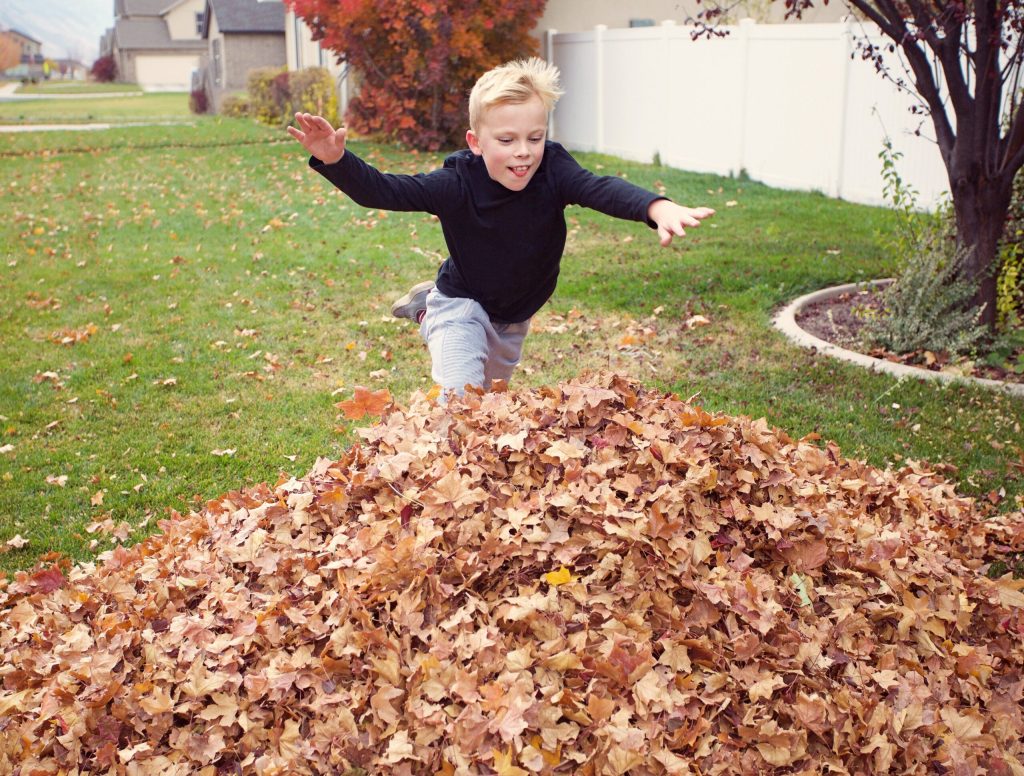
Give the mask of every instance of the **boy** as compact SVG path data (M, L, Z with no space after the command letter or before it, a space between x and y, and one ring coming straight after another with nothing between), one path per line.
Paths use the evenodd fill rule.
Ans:
M715 212L708 208L685 208L616 177L599 177L583 169L560 144L545 140L549 114L560 94L558 69L538 58L507 63L484 74L472 89L469 102L468 148L450 155L440 170L414 176L382 174L345 149L345 128L334 129L324 118L300 112L295 116L299 128L287 128L311 155L310 166L364 207L404 211L424 211L438 216L450 254L440 268L435 282L419 283L393 305L392 314L416 321L431 353L433 380L446 392L461 393L467 384L489 388L493 379L508 380L519 361L529 321L554 292L567 233L563 210L569 204L580 204L619 218L643 221L658 231L662 247Z

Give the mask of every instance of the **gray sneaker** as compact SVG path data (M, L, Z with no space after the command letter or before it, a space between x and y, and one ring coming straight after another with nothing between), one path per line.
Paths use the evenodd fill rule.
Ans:
M415 322L420 322L421 313L426 311L426 298L429 292L435 285L433 281L424 281L413 286L408 292L393 303L391 309L392 315L398 318L407 318Z

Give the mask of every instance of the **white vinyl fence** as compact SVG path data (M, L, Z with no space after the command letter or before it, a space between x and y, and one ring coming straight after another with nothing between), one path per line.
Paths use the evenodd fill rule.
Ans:
M919 194L919 206L933 208L949 188L929 117L909 112L915 100L881 77L855 50L854 38L867 32L858 21L827 24L758 24L745 19L722 38L691 40L691 28L667 22L657 27L618 29L597 28L589 33L547 33L545 55L561 69L564 92L553 115L552 137L571 149L602 152L649 163L657 153L663 164L687 170L736 175L745 170L752 179L782 188L820 191L828 195L866 204L884 204L879 154L886 134L903 157L896 171Z

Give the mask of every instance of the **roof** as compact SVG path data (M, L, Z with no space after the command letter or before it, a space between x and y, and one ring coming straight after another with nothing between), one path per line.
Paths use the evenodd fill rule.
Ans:
M208 36L210 13L211 6L219 30L223 33L285 33L285 11L283 2L265 2L261 0L207 0L203 36Z
M163 11L168 7L168 0L115 0L114 9L115 17L161 16Z
M5 31L18 36L29 41L39 44L42 44L42 42L16 29L12 28ZM283 25L282 28L283 31Z
M159 18L148 19L118 19L115 24L114 37L117 47L121 49L164 49L205 50L207 43L197 40L171 40L165 21Z
M178 6L189 1L187 0L163 0L163 8L160 15L165 15Z

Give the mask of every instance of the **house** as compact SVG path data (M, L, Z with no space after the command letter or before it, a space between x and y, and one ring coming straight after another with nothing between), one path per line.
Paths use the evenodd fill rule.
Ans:
M202 35L206 43L201 71L192 87L206 92L210 108L217 112L227 94L245 90L250 71L260 68L286 65L285 21L285 5L278 0L206 0Z
M19 78L39 78L44 77L44 68L45 58L42 52L42 42L35 39L30 36L15 29L9 29L0 33L4 37L13 44L20 53L19 63L12 68L5 71L6 76Z
M301 17L296 16L293 10L287 8L285 19L286 62L289 72L311 67L320 67L328 70L337 84L339 113L344 115L352 89L352 79L347 62L340 61L338 54L323 47L319 41L314 40L312 30Z
M114 0L115 25L101 38L101 54L111 54L116 61L119 80L137 83L144 91L187 91L190 87L193 72L199 68L205 45L201 35L203 20L204 0Z

